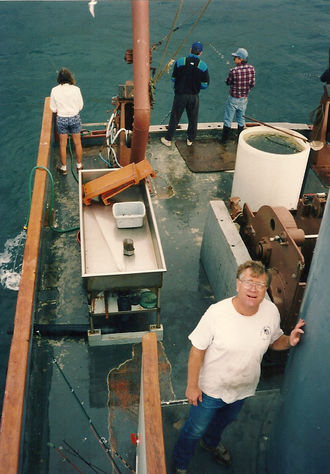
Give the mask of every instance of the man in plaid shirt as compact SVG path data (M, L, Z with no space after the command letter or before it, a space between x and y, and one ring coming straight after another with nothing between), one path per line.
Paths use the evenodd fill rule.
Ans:
M230 69L227 79L225 80L226 84L230 86L229 96L226 103L225 109L224 126L221 143L226 143L228 139L231 128L231 126L235 113L237 118L238 126L238 136L244 128L245 122L244 116L248 100L248 95L251 89L255 84L255 68L251 65L247 64L248 58L248 52L243 48L239 48L236 53L231 53L234 57L235 67Z

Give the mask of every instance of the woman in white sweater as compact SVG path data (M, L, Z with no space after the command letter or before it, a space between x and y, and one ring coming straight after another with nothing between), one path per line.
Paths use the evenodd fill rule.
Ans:
M52 89L50 99L50 107L53 112L57 114L56 122L60 140L60 155L61 165L56 169L63 175L67 175L66 157L66 153L68 134L71 134L75 147L76 152L77 168L78 171L83 168L82 161L81 126L81 119L79 113L83 106L83 99L79 87L75 86L75 81L70 71L63 67L59 72L57 79L58 85Z

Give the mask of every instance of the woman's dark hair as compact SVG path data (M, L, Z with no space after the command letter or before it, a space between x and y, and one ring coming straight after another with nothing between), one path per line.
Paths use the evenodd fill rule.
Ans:
M59 84L63 84L67 83L73 85L75 84L75 81L71 73L68 69L64 68L62 68L59 72L57 79L57 81Z

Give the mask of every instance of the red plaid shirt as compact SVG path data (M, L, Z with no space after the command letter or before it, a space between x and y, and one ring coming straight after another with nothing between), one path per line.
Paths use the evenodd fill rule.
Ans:
M247 97L251 89L255 84L255 70L253 66L245 63L246 64L240 64L230 69L228 77L225 81L227 85L230 85L230 95L236 98Z

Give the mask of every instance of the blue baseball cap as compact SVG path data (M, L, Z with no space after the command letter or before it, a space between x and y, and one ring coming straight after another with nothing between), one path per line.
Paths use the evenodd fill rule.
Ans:
M239 48L236 53L232 53L232 56L242 58L240 59L247 60L248 58L248 54L247 50L243 48Z
M194 50L199 51L197 52L202 52L203 50L203 44L199 42L194 42L192 45L191 49Z

